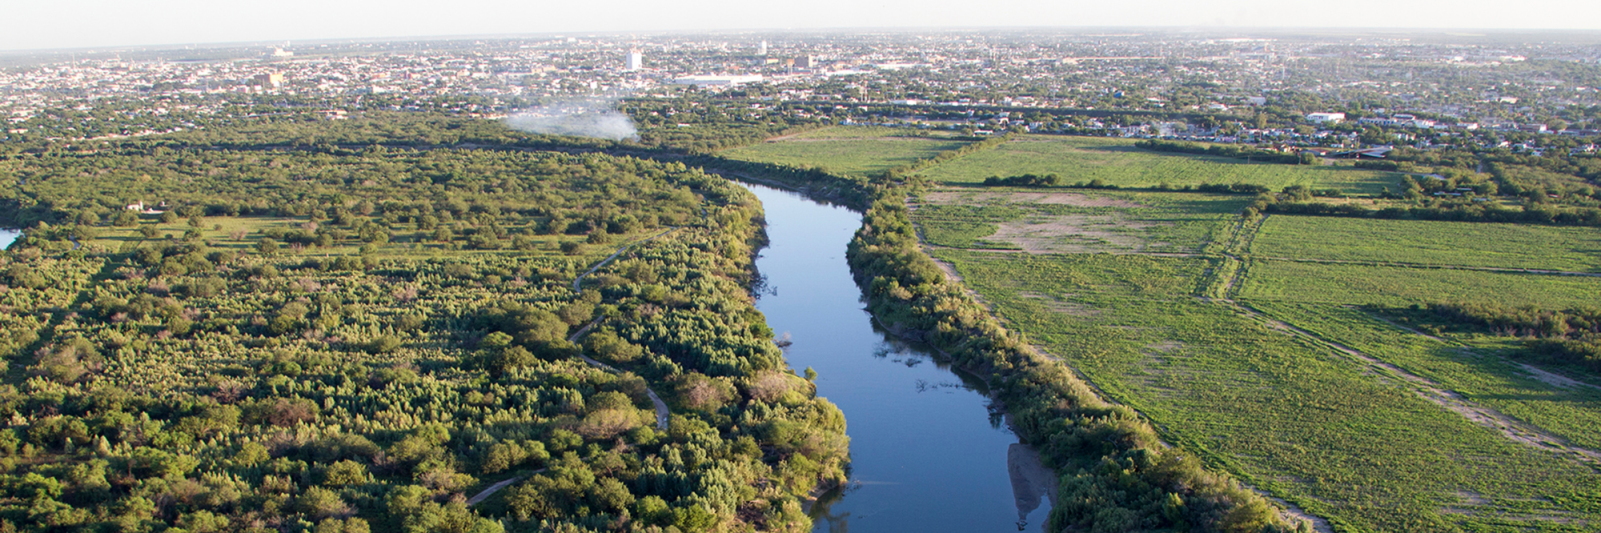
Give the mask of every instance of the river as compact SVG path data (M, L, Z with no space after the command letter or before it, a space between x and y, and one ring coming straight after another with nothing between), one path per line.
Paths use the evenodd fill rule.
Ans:
M933 531L972 532L999 531L1040 531L1050 508L1047 492L1051 474L1038 464L1038 457L1003 424L980 382L956 371L923 350L888 336L872 322L845 260L846 246L861 223L861 215L843 207L819 203L790 191L745 184L763 203L770 242L755 263L766 281L758 305L775 332L793 336L786 359L798 371L811 366L817 373L818 394L838 405L847 418L851 454L850 483L842 490L824 495L812 509L816 532Z

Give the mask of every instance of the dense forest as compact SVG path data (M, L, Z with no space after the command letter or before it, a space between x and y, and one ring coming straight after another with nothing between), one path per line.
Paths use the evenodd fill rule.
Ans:
M761 207L747 191L686 165L603 155L532 151L526 147L589 141L547 139L440 120L420 116L390 125L381 116L343 122L269 124L242 131L218 129L92 145L9 152L0 162L4 222L30 228L0 259L0 338L7 372L0 396L0 529L31 531L609 531L806 530L811 526L800 505L809 490L842 480L847 453L843 415L788 369L749 293L753 247L761 244ZM464 142L520 146L502 151L397 148L410 134L413 145ZM621 247L627 250L580 280L581 274ZM659 425L653 396L665 400L668 420ZM504 488L481 501L470 497L493 484Z

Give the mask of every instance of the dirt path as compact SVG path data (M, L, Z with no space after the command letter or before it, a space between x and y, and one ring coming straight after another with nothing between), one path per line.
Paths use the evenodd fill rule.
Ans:
M1242 482L1241 485L1274 502L1284 517L1292 522L1297 520L1311 523L1315 532L1322 533L1333 533L1332 524L1323 518L1312 514L1292 503ZM993 306L972 288L966 286L954 265L935 258L930 250L938 247L928 244L923 237L921 227L914 224L924 253L939 266L948 281L958 284L973 300L986 308L990 314L1006 325L1006 321L997 315ZM1049 352L1040 346L1031 344L1026 346L1033 356L1059 363L1090 388L1100 400L1112 405L1124 405L1113 399L1097 384L1088 376L1061 358ZM1142 417L1160 430L1165 431L1159 423L1142 413ZM1159 443L1165 448L1173 448L1171 444L1163 440ZM880 320L879 325L890 329Z
M1581 381L1533 366L1529 364L1515 361L1510 361L1526 372L1534 379L1555 386L1565 388L1584 388L1601 389L1601 386ZM1471 349L1458 342L1452 341L1405 326L1378 315L1370 313L1365 313L1367 316L1401 330L1449 345L1457 346L1464 351L1471 351Z
M1413 385L1420 396L1481 426L1497 431L1510 440L1559 455L1569 456L1591 465L1601 465L1601 452L1575 446L1563 438L1490 408L1478 405L1428 379L1350 347L1330 340L1290 324L1274 319L1247 305L1235 303L1246 313L1263 321L1272 327L1295 334L1332 348L1372 367L1384 371Z
M656 428L660 430L667 430L670 416L670 409L654 390L647 387L646 391L654 407L656 420ZM579 357L586 363L610 373L621 374L623 371L584 355L580 348ZM575 344L595 326L602 320L597 318L570 336L567 341Z
M497 492L517 482L527 478L529 476L513 476L515 477L493 484L467 500L466 505L471 506L475 505L490 497ZM540 469L528 474L530 475L537 474L545 471L547 469Z
M572 288L575 293L581 293L581 289L580 285L583 279L606 265L628 249L634 246L645 243L668 234L681 228L678 227L672 227L664 231L653 236L637 241L626 244L619 248L613 253L592 267L582 274L576 277L573 283Z

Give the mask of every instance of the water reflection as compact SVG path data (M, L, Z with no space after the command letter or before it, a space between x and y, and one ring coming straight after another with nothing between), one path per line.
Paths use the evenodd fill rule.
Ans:
M1018 514L1018 531L1026 530L1030 514L1041 507L1042 497L1048 499L1054 505L1057 483L1056 476L1043 464L1038 452L1031 447L1020 443L1016 443L1009 446L1007 454L1008 470Z

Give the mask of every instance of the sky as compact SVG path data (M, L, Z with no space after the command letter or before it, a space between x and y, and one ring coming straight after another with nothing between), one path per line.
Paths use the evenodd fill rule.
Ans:
M18 50L329 39L605 32L640 32L716 30L793 30L861 28L1088 27L1138 27L1235 28L1268 27L1355 28L1568 29L1601 30L1601 0L1347 0L1315 3L1284 0L809 0L786 2L747 0L280 0L271 2L224 0L0 0L0 50Z

